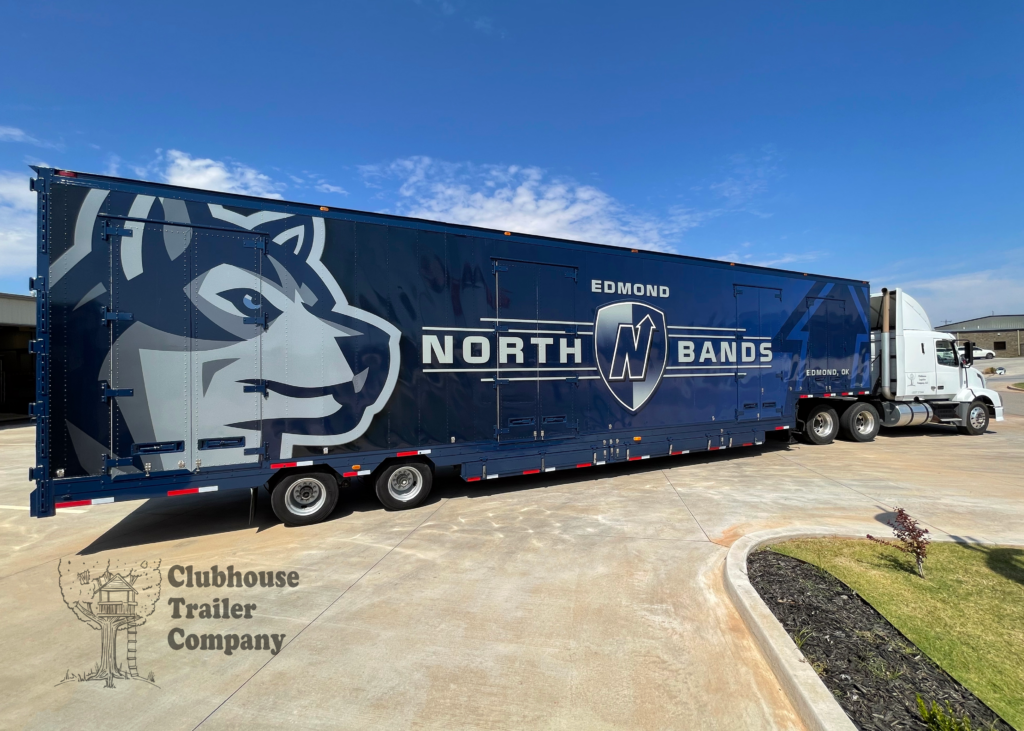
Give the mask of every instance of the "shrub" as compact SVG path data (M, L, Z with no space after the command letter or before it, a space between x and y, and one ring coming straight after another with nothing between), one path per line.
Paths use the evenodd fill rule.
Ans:
M923 578L925 577L923 565L927 552L927 547L930 542L927 529L921 528L918 522L912 518L901 507L896 507L895 524L890 523L898 542L883 540L867 534L867 538L872 541L884 545L889 546L915 557L918 574Z
M919 694L917 696L917 702L920 714L929 731L972 731L973 728L969 717L965 714L961 718L957 718L951 704L946 701L944 710L936 701L932 701L930 709Z

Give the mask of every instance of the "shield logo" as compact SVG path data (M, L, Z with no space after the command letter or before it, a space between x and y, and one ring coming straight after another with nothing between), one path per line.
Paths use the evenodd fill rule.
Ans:
M637 302L622 302L602 306L597 310L594 337L596 359L601 377L617 401L634 413L642 408L654 393L663 376L667 360L667 330L664 313L649 305Z

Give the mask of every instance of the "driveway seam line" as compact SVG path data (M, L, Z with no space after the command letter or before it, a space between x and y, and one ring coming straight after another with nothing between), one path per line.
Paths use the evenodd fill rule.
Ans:
M369 568L347 587L328 605L293 636L292 640L282 647L277 656L273 656L262 665L248 678L242 683L201 721L194 727L193 731L201 726L220 710L236 694L289 646L296 641L298 637L341 599L367 575L372 571L385 559L447 503L447 498L427 516L404 536Z
M886 505L885 501L879 500L837 479L824 474L810 467L792 459L784 455L784 458L796 465L834 483L863 497L867 500L873 503L877 507L882 507L890 510L894 509L895 505ZM923 523L947 535L955 535L926 519L921 519Z
M708 542L727 549L728 547L714 541L710 538L705 530L679 493L671 479L665 470L661 470L662 474L686 510L705 536Z

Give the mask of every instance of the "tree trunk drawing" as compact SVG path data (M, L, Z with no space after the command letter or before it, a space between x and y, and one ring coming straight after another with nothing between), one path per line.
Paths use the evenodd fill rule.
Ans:
M80 604L76 607L82 615L88 617L89 621L98 625L101 633L100 661L96 670L85 677L89 680L106 680L105 687L114 688L114 678L128 678L127 674L121 672L117 665L116 644L117 633L133 618L125 616L109 616L97 615L93 613L89 604L85 603L84 607Z

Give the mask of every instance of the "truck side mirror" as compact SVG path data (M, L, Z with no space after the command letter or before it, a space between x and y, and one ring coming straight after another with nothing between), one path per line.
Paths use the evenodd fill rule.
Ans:
M969 367L973 366L974 360L973 352L975 345L973 342L966 342L964 350L963 360L965 367Z

